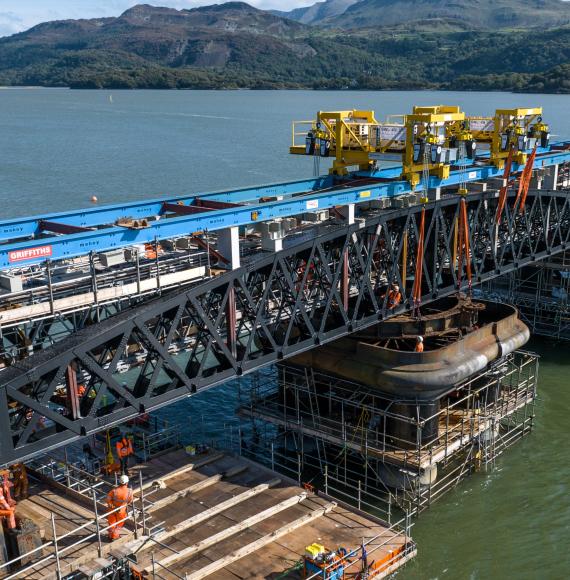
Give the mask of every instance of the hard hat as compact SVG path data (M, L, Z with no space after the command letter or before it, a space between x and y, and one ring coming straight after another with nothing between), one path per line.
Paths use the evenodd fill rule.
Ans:
M119 479L120 483L120 484L124 485L129 483L129 477L126 475L121 475Z
M418 342L423 342L423 338L422 336L418 336L417 339Z
M394 282L393 287L394 289L399 290L399 285L395 283Z

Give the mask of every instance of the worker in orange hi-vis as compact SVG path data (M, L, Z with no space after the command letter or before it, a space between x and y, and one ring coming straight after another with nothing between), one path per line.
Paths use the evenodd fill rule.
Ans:
M121 473L127 476L128 472L128 458L135 453L134 452L131 440L124 435L116 444L117 453L121 466Z
M424 348L423 337L421 336L417 336L416 341L415 347L414 351L417 353L421 353L424 352Z
M388 310L393 310L401 303L402 299L402 294L400 293L400 289L398 284L393 283L387 295L387 306ZM381 296L382 299L386 297L386 294Z
M109 541L114 541L120 537L120 529L123 527L127 517L127 506L133 502L133 490L128 486L129 478L127 475L121 475L119 481L120 485L110 491L107 497L107 503L110 511L117 510L107 515L107 519L109 527L108 532Z
M16 529L15 511L14 507L15 503L10 497L8 488L6 484L2 484L4 485L0 485L0 517L6 518L8 527L10 529Z

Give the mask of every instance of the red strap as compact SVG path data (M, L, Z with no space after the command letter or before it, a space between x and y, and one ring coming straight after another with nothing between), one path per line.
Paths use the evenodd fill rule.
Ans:
M471 292L472 282L471 261L470 254L469 231L466 203L465 199L463 197L460 202L460 210L458 222L459 227L458 234L458 241L459 245L458 252L458 264L457 281L458 289L460 289L461 285L463 269L463 261L465 258L465 264L469 289Z
M530 182L532 178L532 171L536 154L537 148L536 144L534 148L528 159L520 181L518 194L517 199L520 203L519 208L519 212L523 213L528 192L530 186Z
M423 272L424 239L425 221L425 206L422 209L420 224L417 247L416 260L416 265L414 281L412 292L412 296L414 309L419 309L421 302L421 296Z

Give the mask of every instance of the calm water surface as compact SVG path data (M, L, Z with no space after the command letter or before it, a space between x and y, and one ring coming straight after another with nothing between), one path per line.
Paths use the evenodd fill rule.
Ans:
M102 203L113 203L157 196L201 192L312 176L312 160L288 155L292 119L310 119L318 109L375 109L378 118L409 111L413 105L458 104L471 115L490 114L496 107L543 106L545 119L551 123L553 133L570 139L570 96L516 95L503 93L375 92L156 92L152 91L112 92L54 90L13 89L0 91L0 219L88 206L91 195L96 195ZM540 394L535 432L500 458L493 473L474 475L422 516L413 530L419 545L419 557L398 575L398 579L570 579L570 347L536 340L529 347L541 353ZM212 436L231 416L236 403L235 392L223 386L169 408L168 416L200 425L203 415L205 433Z

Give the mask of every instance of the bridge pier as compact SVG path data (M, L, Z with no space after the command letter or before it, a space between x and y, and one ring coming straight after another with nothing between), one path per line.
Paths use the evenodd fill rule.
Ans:
M387 498L411 515L419 514L473 471L492 464L502 451L531 431L537 380L537 356L513 350L523 345L529 337L513 308L494 304L459 303L454 309L444 300L438 313L431 304L429 316L419 321L412 317L388 320L349 339L341 339L278 364L276 371L253 382L250 405L242 405L238 411L239 416L277 427L262 444L252 439L247 442L247 453L260 462L269 445L283 470L297 468L299 481L305 476L315 479L315 468L325 478L332 476L348 487L367 493L386 493ZM424 336L425 352L414 352L415 338L421 332ZM502 346L493 353L486 347L496 341L488 332L495 333ZM480 366L474 362L482 357L488 361Z

